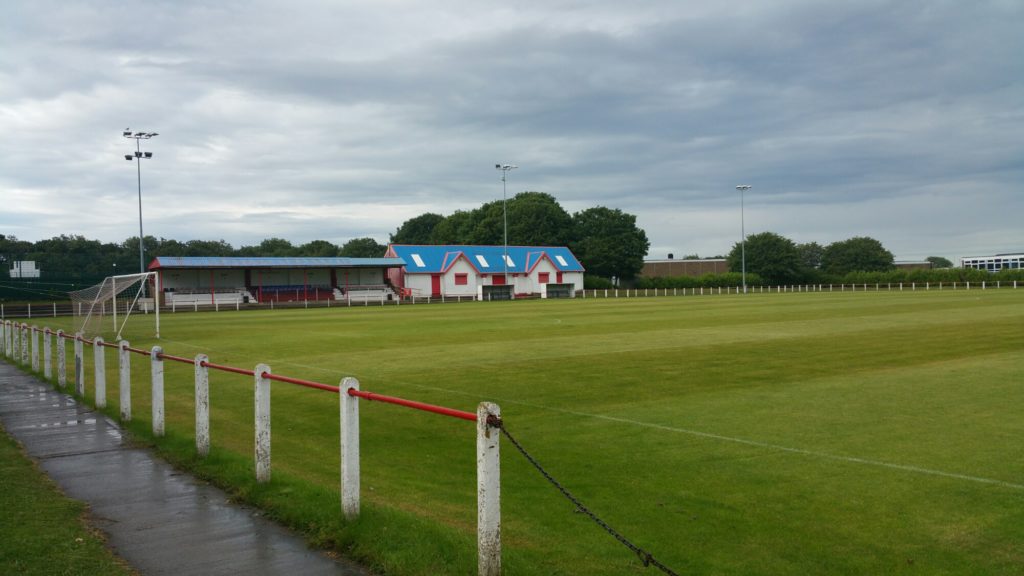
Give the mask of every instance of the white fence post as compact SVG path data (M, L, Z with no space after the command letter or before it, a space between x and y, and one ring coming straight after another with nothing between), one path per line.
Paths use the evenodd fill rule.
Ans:
M83 336L81 332L77 332L75 335L74 347L75 361L75 393L83 397L85 393L84 368L84 349Z
M31 329L31 359L32 369L35 373L39 371L39 331L37 327L33 325Z
M163 352L162 346L153 346L150 353L151 367L151 382L152 430L154 436L159 437L164 436L164 360L160 357Z
M121 340L118 344L119 354L119 391L120 413L121 421L126 422L131 421L131 388L130 359L129 342L125 340Z
M478 575L483 576L499 576L501 572L500 505L500 457L499 448L500 430L487 422L490 416L500 418L500 408L494 404L485 402L478 405L477 414L477 475L478 497Z
M344 517L349 520L353 520L359 516L360 508L360 481L359 398L348 394L349 389L359 390L359 382L356 378L347 377L342 379L339 392L340 396L341 455L341 505Z
M66 386L66 339L64 336L64 331L59 328L56 334L57 350L57 375L58 385L62 388Z
M271 471L271 450L270 387L271 381L263 375L270 373L270 367L264 364L258 364L254 370L255 384L255 438L256 478L257 482L264 483L270 481Z
M95 404L97 408L104 408L106 404L105 355L104 342L102 338L98 336L94 338L94 370L95 392Z
M52 378L52 342L53 332L48 327L44 327L43 339L43 347L44 377L48 380Z
M202 457L208 456L210 445L209 404L209 371L207 366L208 356L204 354L198 354L194 361L195 387L195 435L197 454Z
M21 323L20 339L21 364L25 365L29 365L29 341L28 332L29 328L27 323Z

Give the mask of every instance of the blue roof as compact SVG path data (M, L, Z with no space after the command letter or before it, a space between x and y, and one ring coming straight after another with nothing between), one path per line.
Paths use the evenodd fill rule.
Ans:
M347 268L370 267L400 267L406 264L401 258L360 258L338 257L175 257L161 256L154 258L148 269L181 268Z
M446 245L390 245L388 254L393 254L403 260L407 273L441 273L448 269L459 257L464 257L479 273L503 273L506 269L503 259L505 247L500 246ZM557 270L565 272L583 272L584 268L570 250L566 247L508 246L507 253L510 261L507 267L508 273L522 273L531 271L541 259L547 259Z

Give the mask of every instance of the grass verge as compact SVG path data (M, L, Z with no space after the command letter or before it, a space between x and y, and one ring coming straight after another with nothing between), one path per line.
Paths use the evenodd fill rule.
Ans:
M16 441L0 427L0 528L0 574L52 576L57 575L129 575L133 572L106 547L101 536L86 523L87 508L83 503L65 497L46 475L41 472Z

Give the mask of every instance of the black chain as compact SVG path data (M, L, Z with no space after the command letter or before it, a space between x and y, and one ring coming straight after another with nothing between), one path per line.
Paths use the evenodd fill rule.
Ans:
M645 567L654 566L670 576L680 576L656 559L648 552L630 541L595 514L544 469L539 462L528 453L525 449L510 433L499 418L492 416L487 419L489 425L500 429L517 450L556 488L569 500L576 506L578 512L585 514L617 540L636 554Z

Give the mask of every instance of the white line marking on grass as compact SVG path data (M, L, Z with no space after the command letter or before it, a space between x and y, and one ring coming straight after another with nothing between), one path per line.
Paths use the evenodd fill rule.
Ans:
M992 485L1024 491L1024 485L1000 480L943 471L914 466L856 457L839 455L740 438L612 416L575 411L498 397L488 397L495 401L566 414L650 428L727 442L838 461L887 468L902 471ZM479 398L477 394L408 382L396 381L400 384L417 388L457 395ZM338 373L338 370L279 360L270 363L292 366L327 373ZM189 346L187 343L167 341Z
M941 477L999 486L1024 491L1024 485L1000 480L943 471L914 466L856 457L838 455L746 439L634 420L619 417L588 413L535 404L508 399L494 398L495 401L514 404L578 416L634 425L733 443L844 462L861 464ZM476 396L463 392L415 384L408 384L416 387L456 394Z

